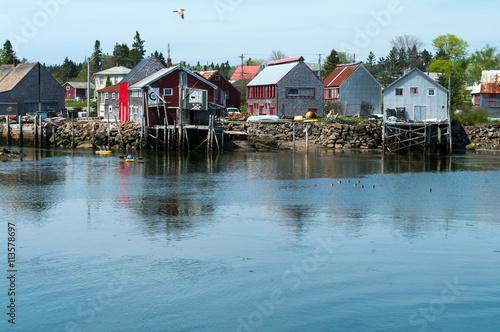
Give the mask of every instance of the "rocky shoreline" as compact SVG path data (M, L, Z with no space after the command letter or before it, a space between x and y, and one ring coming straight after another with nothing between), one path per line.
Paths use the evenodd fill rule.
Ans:
M357 124L337 122L332 123L314 122L287 122L257 123L233 122L224 123L225 132L244 132L247 143L244 148L252 148L259 151L272 150L285 150L292 149L295 145L296 149L301 150L306 148L306 136L309 148L336 149L382 150L382 136L383 128L381 122L373 123ZM81 121L74 121L74 128L70 120L62 119L54 119L43 124L43 146L62 148L91 148L95 146L104 146L110 149L121 150L135 150L148 147L153 148L152 144L147 145L143 136L140 125L132 123L116 123ZM500 124L482 125L463 125L457 122L452 125L453 145L453 150L461 150L471 143L475 143L477 149L486 150L500 150ZM23 135L24 139L34 141L34 129L26 124L27 128ZM2 135L2 145L6 142L5 138L6 134L5 125L0 125L0 131ZM11 144L16 146L16 134L13 132ZM224 145L230 147L231 143ZM108 125L110 129L108 136Z

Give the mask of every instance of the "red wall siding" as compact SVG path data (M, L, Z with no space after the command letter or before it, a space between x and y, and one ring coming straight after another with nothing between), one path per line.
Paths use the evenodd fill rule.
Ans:
M119 120L127 122L128 120L129 122L129 99L128 82L126 82L119 85Z
M167 115L169 124L173 124L177 119L177 112L174 108L179 108L179 74L180 70L177 70L149 85L153 88L159 88L162 96L167 103ZM187 74L188 80L187 87L197 89L208 90L208 98L209 102L214 102L215 98L214 88L199 79ZM149 126L158 125L164 125L164 110L163 106L159 106L159 112L156 106L146 108L149 114ZM163 97L163 88L173 88L173 96ZM144 88L143 94L147 97L148 88Z
M75 99L76 96L75 91L76 89L72 86L68 84L67 84L63 86L65 93L65 99ZM69 90L67 90L67 87L69 87Z

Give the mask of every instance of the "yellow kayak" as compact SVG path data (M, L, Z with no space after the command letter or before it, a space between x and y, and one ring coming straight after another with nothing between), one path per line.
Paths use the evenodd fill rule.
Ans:
M110 154L113 152L111 151L97 151L94 153L99 154Z
M135 161L135 159L126 159L125 161L130 163Z

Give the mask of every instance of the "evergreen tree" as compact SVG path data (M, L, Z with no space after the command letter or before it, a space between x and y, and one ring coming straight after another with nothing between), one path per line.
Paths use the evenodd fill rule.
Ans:
M150 55L153 56L159 60L166 68L167 64L167 63L162 52L155 51L155 52Z
M60 80L61 83L63 83L71 80L77 77L80 71L79 67L71 60L70 60L66 57L59 71L59 75L58 76Z
M420 53L420 62L418 68L423 71L425 72L429 67L432 60L432 54L425 49Z
M111 85L111 81L109 75L108 75L106 79L105 86L106 87L112 86Z
M370 52L367 58L366 63L367 68L369 72L373 74L375 67L375 60L376 58L374 53L370 51Z
M6 60L7 61L4 55L4 53L3 49L0 49L0 65L5 64L6 64Z
M130 51L128 45L126 44L120 44L116 43L114 48L113 55L113 59L116 64L124 66L129 66L129 55Z
M90 73L91 75L102 70L102 56L101 45L99 40L95 40L94 50L91 57L90 66Z
M340 62L339 54L333 49L330 54L325 60L325 61L322 67L320 80L321 79L322 80L326 79L327 76L331 74L336 67Z
M16 54L14 50L13 49L11 42L8 40L7 39L3 46L3 55L5 63L10 64L14 63L13 62L13 59L16 58Z
M144 59L144 56L146 52L144 48L144 40L142 40L138 31L136 31L136 33L134 37L134 41L132 45L132 47L129 53L129 63L130 67L135 67L140 61Z

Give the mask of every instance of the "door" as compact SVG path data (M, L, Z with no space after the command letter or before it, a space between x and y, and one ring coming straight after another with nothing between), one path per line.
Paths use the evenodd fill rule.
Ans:
M426 106L415 106L414 111L414 120L417 121L425 121L426 119Z

